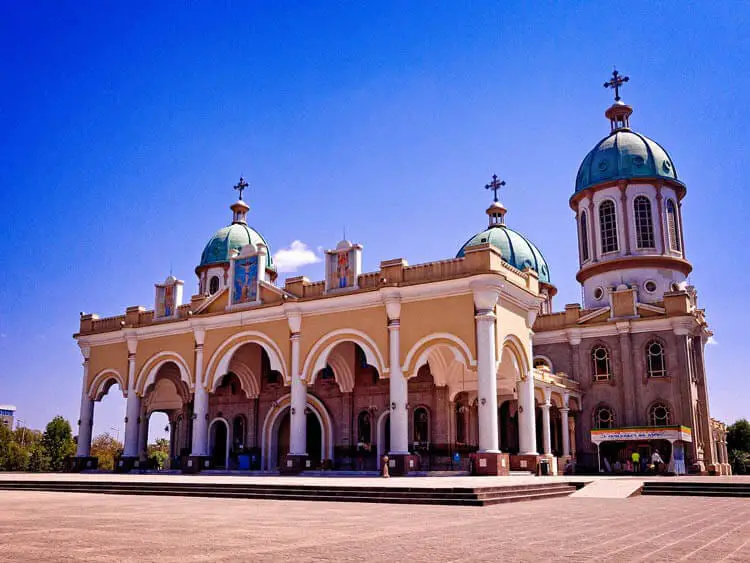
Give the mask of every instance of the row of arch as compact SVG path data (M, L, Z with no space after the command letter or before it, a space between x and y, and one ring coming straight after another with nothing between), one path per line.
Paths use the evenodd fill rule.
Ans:
M633 219L635 230L635 236L636 248L640 250L656 250L656 239L653 225L658 224L654 217L650 198L644 195L639 195L633 199ZM600 255L620 251L617 208L614 200L609 198L604 200L598 205L599 247ZM671 198L667 198L665 205L667 236L670 251L682 252L680 225L677 203ZM579 219L579 232L581 259L583 264L591 259L589 218L587 210L582 210Z
M646 409L646 414L649 426L668 426L673 424L673 419L672 410L668 403L662 400L656 400ZM607 404L602 403L596 406L592 411L592 427L596 429L610 429L616 427L617 421L615 410Z
M667 376L666 348L663 342L658 339L650 339L643 347L641 352L644 356L647 378L663 378ZM592 381L610 381L614 376L612 365L610 348L604 344L593 344L590 353ZM534 360L534 367L545 369L553 371L551 361L545 356L536 356Z
M232 370L238 377L247 396L257 396L260 377L247 367L230 370L230 364L237 351L246 344L258 344L265 352L270 370L279 374L287 385L291 378L278 345L264 333L257 331L244 331L229 338L213 353L207 364L204 379L204 387L210 392L215 391L224 375ZM368 364L373 366L381 376L387 377L390 371L378 346L370 336L355 329L338 329L327 334L315 343L307 355L301 371L301 378L311 385L319 373L328 367L332 368L343 391L350 390L353 385L353 376L342 361L331 353L342 342L353 342L362 350ZM476 366L476 361L469 347L463 340L449 333L434 333L419 340L407 353L401 371L408 376L416 375L416 367L431 361L437 384L442 385L456 370ZM178 367L180 377L191 393L196 389L188 363L178 352L164 351L154 355L145 363L136 376L133 388L137 395L142 396L155 380L160 368L171 361ZM88 396L95 400L100 400L114 383L118 384L126 397L129 389L127 378L116 369L107 368L93 375L87 388ZM513 366L518 373L526 373L528 369L523 345L514 335L509 335L500 350L509 349Z

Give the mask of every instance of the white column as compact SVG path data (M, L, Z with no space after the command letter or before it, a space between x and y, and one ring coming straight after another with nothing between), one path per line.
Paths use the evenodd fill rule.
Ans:
M570 440L569 417L569 408L565 407L560 410L561 414L561 423L562 445L562 452L563 456L570 456Z
M389 381L390 415L390 448L389 455L408 455L408 381L402 372L400 358L400 297L397 291L389 291L384 295L384 299L388 321L389 343Z
M126 421L123 457L137 457L138 453L138 422L141 406L141 401L136 391L135 380L136 375L135 371L137 339L128 339L128 392L126 408Z
M388 322L389 340L389 368L390 374L389 387L391 407L390 420L391 448L389 454L408 454L408 381L401 370L400 361L400 319L393 319Z
M476 322L478 388L479 449L480 452L499 452L496 364L496 334L495 327L496 317L492 309L479 310L475 316Z
M518 394L519 414L518 422L519 426L519 453L522 455L537 455L536 432L536 418L535 393L533 367L533 356L531 348L532 338L532 334L530 331L527 355L527 360L528 370L525 377L517 383Z
M306 422L307 418L305 412L307 405L307 386L305 381L303 381L299 372L299 332L291 335L292 345L291 395L290 424L290 454L295 455L307 455L306 446L306 435L307 427Z
M194 331L195 345L195 385L193 413L192 449L191 456L208 456L208 438L207 427L208 405L208 392L204 386L203 365L203 344L205 333L201 328Z
M141 409L139 429L138 450L138 456L141 458L145 458L148 444L148 440L149 420L148 414L145 409Z
M543 450L545 455L551 455L551 426L550 415L551 403L546 399L545 402L542 406L543 422Z
M291 385L290 428L290 455L307 456L307 417L305 413L307 406L307 383L300 372L300 336L302 317L300 311L288 310L287 319L290 331L291 351L291 363L290 367Z
M84 357L83 366L83 375L79 421L78 438L76 457L86 457L90 456L93 420L94 402L87 394L90 348L82 346L81 350Z

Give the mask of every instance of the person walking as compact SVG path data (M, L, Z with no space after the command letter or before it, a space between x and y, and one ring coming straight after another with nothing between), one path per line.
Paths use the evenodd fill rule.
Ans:
M631 455L631 460L633 467L633 469L635 473L639 473L640 471L640 454L637 449L634 449Z
M651 463L654 465L655 471L657 474L662 472L662 467L663 469L664 462L659 453L658 450L654 450L651 459Z

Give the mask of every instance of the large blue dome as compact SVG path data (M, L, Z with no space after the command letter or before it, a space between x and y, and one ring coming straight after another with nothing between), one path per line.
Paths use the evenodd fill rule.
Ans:
M632 130L623 128L614 131L595 146L584 159L579 169L576 180L576 193L600 183L613 180L630 179L641 177L662 178L678 181L676 169L667 151L656 142Z
M268 247L268 244L262 236L256 231L244 223L234 223L217 231L211 238L205 247L203 251L199 267L212 264L229 262L232 251L239 250L244 246L250 243L255 245L262 243ZM273 268L270 248L269 246L267 258L267 268Z
M464 257L466 247L484 243L489 243L498 250L506 263L522 271L528 267L537 272L540 281L551 285L548 266L543 256L536 246L519 233L502 224L503 225L494 225L470 238L459 250L457 257Z

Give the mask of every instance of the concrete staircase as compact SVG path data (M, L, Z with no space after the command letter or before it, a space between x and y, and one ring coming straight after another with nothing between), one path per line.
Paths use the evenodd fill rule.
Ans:
M679 481L648 481L644 483L643 489L641 494L646 495L696 496L711 497L721 497L750 498L750 482L726 482L690 481L681 482Z
M0 490L92 493L105 494L260 499L379 503L424 504L462 506L483 506L503 503L564 497L575 491L575 486L564 482L492 487L442 487L358 486L339 486L287 484L252 484L151 481L147 482L102 481L62 481L0 480Z

